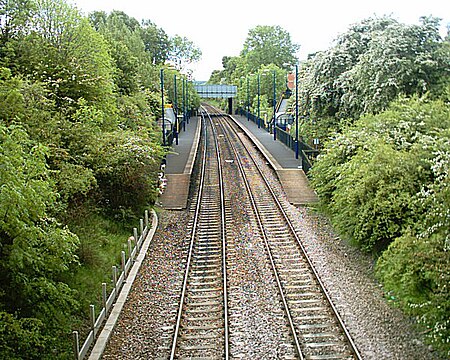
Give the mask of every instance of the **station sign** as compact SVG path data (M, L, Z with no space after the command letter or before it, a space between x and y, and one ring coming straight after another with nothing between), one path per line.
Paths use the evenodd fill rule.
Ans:
M288 73L287 78L287 87L291 90L293 90L295 86L295 74L293 73Z

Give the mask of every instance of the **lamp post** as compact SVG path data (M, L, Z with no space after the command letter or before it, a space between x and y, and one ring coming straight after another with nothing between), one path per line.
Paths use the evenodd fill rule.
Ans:
M260 127L260 74L258 71L257 78L257 123L259 129Z
M177 78L175 73L174 76L174 109L175 119L174 134L176 142L176 145L178 145L178 111L177 92Z
M164 69L161 69L160 72L160 76L161 96L161 100L162 120L162 136L163 146L167 145L166 144L165 137L165 116L164 97Z
M183 131L187 130L186 129L185 124L186 126L186 80L183 76L182 83L182 95L183 93L182 99L182 103L183 123Z
M273 70L273 128L274 140L276 140L276 72L277 71Z
M249 92L249 78L247 74L247 119L249 122L250 118L250 100L249 95L250 97Z
M190 124L189 123L189 119L191 115L189 111L189 79L186 79L186 123Z
M299 157L299 152L298 133L298 64L296 64L295 67L295 97L295 118L296 130L295 135L296 143L295 154L295 158L298 159Z

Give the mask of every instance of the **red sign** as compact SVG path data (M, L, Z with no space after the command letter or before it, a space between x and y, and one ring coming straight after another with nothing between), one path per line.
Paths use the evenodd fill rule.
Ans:
M288 73L287 78L287 87L291 90L293 90L295 85L295 74L293 73Z

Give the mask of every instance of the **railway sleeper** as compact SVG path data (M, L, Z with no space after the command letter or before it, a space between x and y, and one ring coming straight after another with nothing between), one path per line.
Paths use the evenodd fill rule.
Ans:
M215 285L219 284L218 278L213 281L203 281L199 282L195 281L190 281L189 283L190 285L195 287L196 286L208 286Z
M216 322L220 320L222 323L223 321L223 317L221 316L215 315L211 317L206 316L202 317L191 317L185 316L184 319L189 322L201 321L208 322ZM207 312L203 313L206 315L211 315Z
M217 287L215 288L191 288L188 290L195 293L198 292L210 292L221 291L223 290L222 287Z
M199 314L207 312L210 313L214 313L221 312L224 310L220 307L214 307L216 308L206 310L202 309L194 309L190 308L185 310L187 312L185 313L194 314Z
M203 264L203 262L200 262L200 264L195 264L195 263L191 265L193 269L197 269L198 270L200 268L206 269L209 268L216 268L218 272L219 270L218 262L213 262L210 264Z
M217 258L221 258L221 251L217 250L218 251L212 251L214 252L209 251L195 252L194 255L196 259L206 259L213 258L213 259Z
M208 269L205 269L201 270L191 270L190 275L191 273L191 279L218 279L217 272L215 269L207 270ZM207 274L215 274L214 276Z
M319 355L314 355L308 356L307 360L343 360L341 359L348 360L353 360L354 358L352 355L348 354L321 354Z
M206 301L202 302L192 302L188 304L190 312L194 310L190 308L193 307L211 307L218 308L222 309L222 306L216 301ZM201 311L203 311L202 309Z
M294 319L303 323L306 322L315 322L315 321L319 322L323 322L323 320L330 320L330 316L329 315L317 314L315 315L308 315L298 316L300 315L293 316Z
M189 294L188 297L190 299L200 299L213 298L217 298L222 297L222 293L218 294L215 294L208 293L204 294L199 294L193 295L195 294Z
M205 257L201 258L202 259L196 257L193 261L193 263L203 266L202 264L206 264L210 265L215 264L221 264L221 257L217 257L213 258L210 257L206 258Z
M291 299L293 300L289 300L289 304L295 305L296 304L303 304L301 305L310 304L319 304L321 305L325 302L321 299Z
M192 326L193 325L185 326L183 330L188 332L191 331L201 331L206 330L204 331L218 330L223 331L223 328L213 324L202 324L204 325L200 325Z
M195 246L194 247L194 251L197 253L210 253L218 251L219 252L221 251L221 247L218 243L216 244L211 244L205 243L207 244L198 244Z
M283 288L287 290L297 291L306 290L313 290L319 291L317 285L306 282L294 280L282 280Z
M320 293L316 292L290 292L292 293L287 293L286 296L288 299L297 298L303 298L307 297L312 298L316 298L321 295Z

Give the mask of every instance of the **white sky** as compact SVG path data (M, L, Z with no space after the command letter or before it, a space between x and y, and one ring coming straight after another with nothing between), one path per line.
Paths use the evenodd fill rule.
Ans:
M267 3L263 0L173 0L167 1L157 0L70 0L86 14L95 10L102 10L108 12L112 10L120 10L137 19L148 19L160 27L170 36L178 35L185 36L199 47L204 55L198 63L191 65L196 80L208 80L212 70L222 70L222 57L239 55L249 30L258 25L278 25L290 33L292 41L301 46L298 56L300 60L305 59L308 53L328 49L338 34L346 32L349 25L375 15L391 15L396 19L404 23L418 23L420 16L432 15L443 19L441 35L446 34L446 27L450 20L450 1L444 0L308 0L275 1Z

